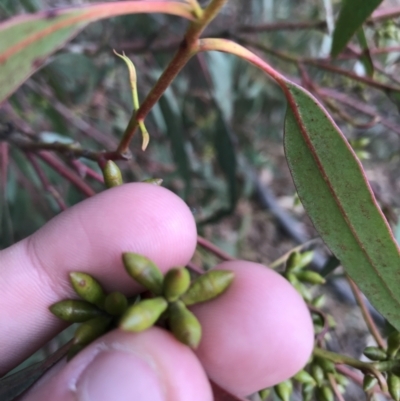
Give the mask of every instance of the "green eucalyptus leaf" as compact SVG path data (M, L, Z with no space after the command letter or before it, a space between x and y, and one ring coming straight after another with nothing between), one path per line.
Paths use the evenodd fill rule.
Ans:
M333 35L333 39L331 51L331 55L334 57L338 55L345 47L352 37L377 7L381 4L382 0L342 0L342 6L338 17Z
M308 214L323 239L348 273L374 305L396 328L400 330L400 316L398 312L400 305L400 279L398 272L400 265L399 249L394 239L389 226L377 203L370 187L367 182L361 165L342 133L315 98L299 86L285 81L285 93L289 103L285 121L285 136L284 143L287 160L299 195Z
M89 23L102 19L130 13L159 12L176 15L189 19L193 19L190 5L175 1L159 3L151 6L148 1L118 1L116 2L99 4L62 10L50 10L30 15L18 16L0 24L0 103L18 88L24 81L44 64L47 57L53 53L74 37Z

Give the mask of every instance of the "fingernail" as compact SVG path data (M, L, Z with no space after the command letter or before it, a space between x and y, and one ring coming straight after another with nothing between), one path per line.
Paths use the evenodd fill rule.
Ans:
M77 401L129 401L133 400L144 401L165 401L166 398L163 391L160 378L152 366L146 361L133 353L118 351L104 351L97 356L88 366L84 371L77 383L76 391Z

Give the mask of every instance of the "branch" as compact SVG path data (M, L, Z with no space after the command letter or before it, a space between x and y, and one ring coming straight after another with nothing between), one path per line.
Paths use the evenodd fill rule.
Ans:
M202 16L190 24L183 41L180 46L177 52L152 89L149 93L137 112L133 114L130 120L119 145L116 152L123 155L129 150L129 145L139 124L142 123L147 115L191 57L197 52L198 46L197 42L201 34L210 22L213 20L227 0L213 0L204 11Z
M41 151L36 154L40 158L47 164L53 168L59 174L65 178L69 181L79 190L87 197L91 197L91 196L95 195L95 191L88 185L77 175L69 169L60 161L55 157L49 153L44 151Z
M50 182L44 171L42 170L34 156L31 153L27 152L26 155L27 158L31 164L40 180L44 189L51 195L58 205L60 210L63 211L67 209L67 206L60 194Z
M365 303L363 296L361 292L357 286L351 278L347 276L348 281L357 302L360 308L365 322L370 332L374 338L376 342L380 348L384 349L386 348L386 344L379 332L379 331L372 318Z

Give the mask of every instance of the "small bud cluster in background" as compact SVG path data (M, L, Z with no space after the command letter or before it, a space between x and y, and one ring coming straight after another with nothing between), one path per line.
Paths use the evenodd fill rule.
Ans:
M334 363L322 357L312 356L306 367L290 379L278 384L272 388L265 389L260 391L259 395L262 400L266 400L273 390L278 399L284 401L290 401L294 389L297 388L301 393L302 397L302 401L308 401L315 399L322 401L334 401L335 397L331 385L332 380L336 382L337 389L340 393L344 393L348 382L347 378L336 371ZM324 305L325 299L325 295L314 296L311 290L310 286L315 285L321 285L325 283L325 279L318 273L307 269L313 258L314 254L312 251L300 252L294 251L288 257L283 275L294 287L308 304L310 309L314 324L314 329L317 336L322 335L321 339L325 339L328 334L327 330L335 325L332 317L322 312L318 313L318 310Z
M387 389L388 391L395 401L400 401L400 333L396 331L389 335L387 339L387 345L386 349L372 346L366 347L363 352L366 357L375 362L373 367L377 370L385 373L387 384ZM363 386L364 390L367 392L373 389L377 384L381 385L373 374L366 373L364 377Z
M50 307L50 311L59 318L71 323L83 323L76 330L68 356L69 359L94 340L109 330L118 327L126 331L139 332L150 328L160 320L166 322L167 326L178 340L192 348L197 348L200 342L202 332L200 323L195 316L187 307L199 303L208 301L215 298L227 290L234 278L233 272L222 270L213 270L206 273L191 282L189 271L185 268L180 267L171 269L164 276L157 266L149 259L141 255L133 253L123 253L123 262L128 274L153 294L153 298L140 299L136 297L128 300L125 295L117 291L106 294L98 281L86 273L74 272L70 274L70 280L75 291L83 300L70 299L58 302Z
M344 393L348 382L347 378L336 371L335 366L332 362L324 358L318 357L312 357L308 365L289 380L280 383L273 388L276 395L281 401L290 401L294 389L296 385L301 388L302 401L310 401L314 399L321 401L334 401L335 397L331 387L331 381L334 380L340 393ZM265 401L272 389L264 389L258 393L261 399Z

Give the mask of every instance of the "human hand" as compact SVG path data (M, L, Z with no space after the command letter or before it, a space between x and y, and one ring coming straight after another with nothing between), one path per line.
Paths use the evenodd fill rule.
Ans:
M302 299L286 280L273 271L258 264L244 261L224 262L217 267L234 271L235 279L227 292L215 300L191 308L201 322L203 333L199 349L193 351L179 342L165 330L155 327L140 333L128 333L116 330L105 335L86 348L68 363L61 361L22 397L21 401L51 400L64 401L207 401L213 399L207 376L229 392L243 396L285 380L303 367L311 353L313 345L313 328L308 311ZM73 207L55 218L32 236L9 248L0 252L0 355L0 377L57 334L66 325L50 313L48 307L55 302L75 296L67 278L70 271L83 271L95 276L107 291L119 290L129 295L140 289L128 276L122 265L121 254L125 252L141 253L154 261L163 271L175 266L183 266L191 259L196 245L196 227L188 207L174 194L163 188L147 184L136 183L110 189Z

